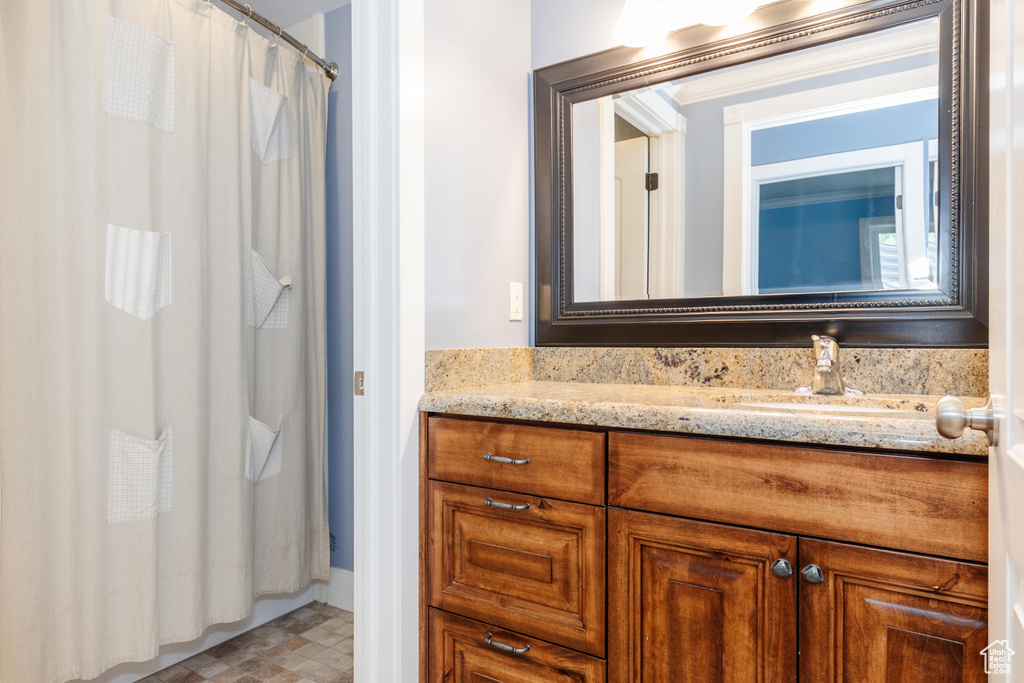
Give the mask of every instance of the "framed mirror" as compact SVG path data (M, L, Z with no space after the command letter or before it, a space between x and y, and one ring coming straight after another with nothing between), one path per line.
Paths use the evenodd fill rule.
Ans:
M804 345L812 334L829 334L856 346L987 346L986 140L984 4L969 0L852 3L821 13L822 0L788 0L763 7L740 26L684 28L652 48L618 48L538 70L535 74L537 345L736 346Z

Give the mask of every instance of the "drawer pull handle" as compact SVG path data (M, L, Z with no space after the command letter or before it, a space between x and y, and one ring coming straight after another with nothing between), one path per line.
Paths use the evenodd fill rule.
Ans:
M526 503L519 505L515 505L498 501L495 501L490 497L484 500L485 506L490 506L502 509L515 510L526 510L530 508L530 504Z
M490 646L503 651L515 654L524 654L530 650L530 645L526 645L520 648L516 648L512 646L493 640L493 635L489 632L485 638L485 643Z
M500 456L495 456L489 452L484 454L483 458L488 461L506 464L521 465L529 464L530 460L529 458L521 459L512 459Z

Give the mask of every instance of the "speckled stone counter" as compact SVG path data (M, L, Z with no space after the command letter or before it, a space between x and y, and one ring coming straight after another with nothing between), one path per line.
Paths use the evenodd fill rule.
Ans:
M532 380L540 381L656 385L671 386L787 390L809 383L815 360L809 343L806 348L585 348L573 347L450 349L428 350L426 356L426 391L449 391L471 386L482 386ZM866 348L841 348L840 358L844 377L870 395L944 395L983 397L988 393L988 352L984 349Z
M984 434L971 430L955 441L938 436L933 422L936 396L874 395L863 397L831 397L803 396L781 391L720 388L530 380L429 392L420 399L420 411L475 416L681 433L888 450L941 453L984 458L988 451ZM964 399L967 407L981 406L983 399Z

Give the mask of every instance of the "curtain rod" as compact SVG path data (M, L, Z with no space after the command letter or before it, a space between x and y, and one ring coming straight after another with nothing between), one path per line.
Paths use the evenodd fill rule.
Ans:
M277 39L282 39L302 54L302 56L312 61L333 81L338 77L338 66L335 62L328 63L314 53L309 52L307 45L299 42L279 25L271 22L263 16L252 9L251 5L239 3L234 0L219 0L226 5L242 14L245 19L251 19L270 31Z

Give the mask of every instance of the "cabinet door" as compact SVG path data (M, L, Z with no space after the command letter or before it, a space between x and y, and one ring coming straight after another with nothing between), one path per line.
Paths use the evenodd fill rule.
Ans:
M431 608L429 617L430 631L429 683L605 683L605 664L602 660L554 645Z
M856 683L929 683L985 681L986 676L982 650L987 646L987 568L982 565L800 538L800 566L817 565L821 570L821 584L800 580L801 642L800 668L802 680Z
M618 682L771 683L796 680L797 544L796 537L612 508L608 513L609 533L609 680ZM786 579L772 574L771 565L779 559L787 561L795 573Z

